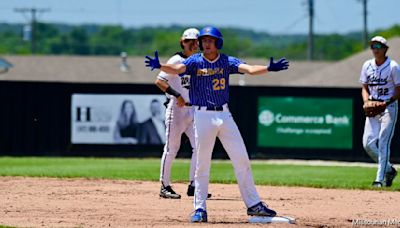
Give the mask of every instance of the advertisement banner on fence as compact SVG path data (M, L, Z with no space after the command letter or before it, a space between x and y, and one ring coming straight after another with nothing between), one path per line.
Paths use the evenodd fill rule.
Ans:
M120 94L116 95L94 94L73 94L71 101L71 143L76 144L153 144L157 145L165 143L165 129L164 118L165 108L163 104L165 101L165 95L130 95Z
M351 149L353 141L353 115L352 110L353 106L353 102L351 98L340 99L338 98L314 98L292 97L259 97L258 102L258 146L263 147L300 148L316 148L339 149Z

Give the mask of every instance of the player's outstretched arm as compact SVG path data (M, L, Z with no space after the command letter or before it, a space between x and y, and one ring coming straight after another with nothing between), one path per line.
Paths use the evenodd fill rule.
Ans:
M257 75L266 73L270 71L279 71L288 69L289 65L289 62L284 58L282 58L276 62L274 62L272 56L270 59L270 62L268 66L256 65L240 64L239 67L239 72L248 74L253 75Z
M267 67L268 66L256 65L243 64L245 63L241 64L238 67L239 72L242 73L253 75L258 75L263 74L268 72Z
M183 64L163 64L159 62L158 53L158 51L155 51L155 57L153 58L149 56L145 56L146 60L145 59L146 67L148 67L152 69L150 70L159 69L170 74L181 74L185 72L186 70L186 66Z

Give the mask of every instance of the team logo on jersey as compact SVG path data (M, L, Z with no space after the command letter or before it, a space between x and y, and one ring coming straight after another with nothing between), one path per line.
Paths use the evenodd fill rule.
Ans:
M373 76L367 76L368 85L373 86L382 85L386 85L388 83L387 78L379 78L372 75Z
M388 79L390 75L388 75L385 77L383 76L382 78L382 73L383 75L387 74L390 74L390 71L385 70L384 72L383 70L379 73L378 69L375 69L371 67L368 69L367 70L367 79L368 85L373 86L381 85L385 85L388 83ZM385 69L390 69L388 68L387 68Z
M224 70L223 68L201 68L203 69L198 69L197 72L197 76L210 76L219 74L223 74Z
M272 113L272 112L268 110L265 110L261 112L258 117L259 121L259 123L265 126L270 126L274 121L274 113Z

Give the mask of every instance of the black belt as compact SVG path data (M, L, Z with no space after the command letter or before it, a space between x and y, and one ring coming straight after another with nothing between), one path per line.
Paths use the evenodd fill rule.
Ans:
M167 108L168 104L169 103L171 99L169 98L168 97L164 103L163 103L166 108ZM187 103L186 101L185 106L190 107L192 106L192 104L188 102Z
M372 98L371 99L367 99L371 101L376 101L385 102L387 106L388 105L389 105L396 101L395 99L391 98L390 99L385 101L385 100L378 99Z
M374 101L378 101L383 102L384 100L372 98L371 98L367 100Z
M210 111L223 111L223 106L214 106L212 107L207 107L207 109L205 110Z
M206 106L208 107L203 106L199 106L198 109L199 110L203 109L201 108L207 108L204 110L211 111L223 111L223 106Z

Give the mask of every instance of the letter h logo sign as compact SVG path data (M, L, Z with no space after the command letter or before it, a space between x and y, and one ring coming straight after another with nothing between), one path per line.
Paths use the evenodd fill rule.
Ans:
M77 107L76 112L76 121L79 122L90 122L91 120L91 108L89 107Z

